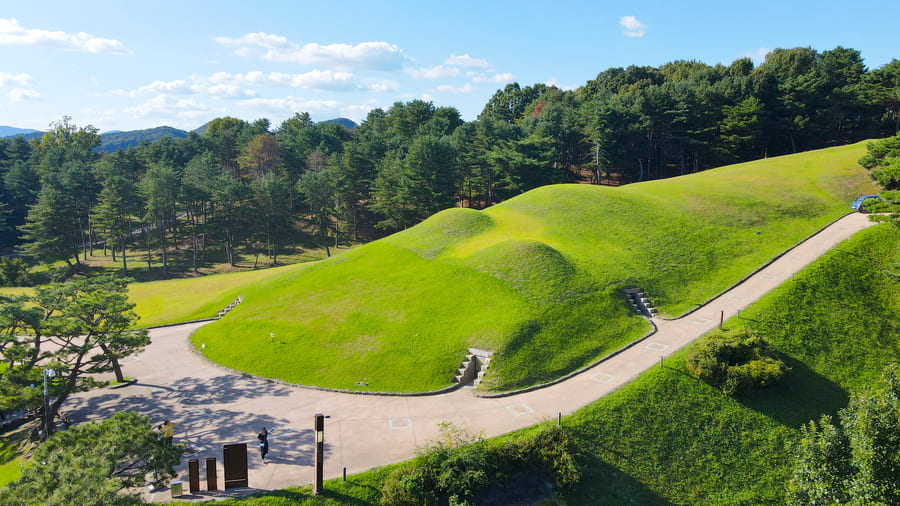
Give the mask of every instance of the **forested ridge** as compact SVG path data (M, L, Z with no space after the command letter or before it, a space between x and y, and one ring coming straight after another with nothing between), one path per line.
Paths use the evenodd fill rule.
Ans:
M417 100L372 110L356 130L335 122L314 123L307 113L298 113L274 127L266 118L250 122L228 117L213 119L202 133L192 132L184 139L165 137L112 153L97 153L100 138L94 126L79 127L63 116L41 139L0 138L0 254L19 252L38 262L66 261L74 271L95 246L112 249L126 274L134 250L144 250L141 260L157 259L165 276L168 251L177 245L192 250L192 269L204 263L209 248L233 265L237 250L251 250L275 264L298 220L324 245L356 239L363 225L372 224L384 233L404 229L445 208L455 206L482 208L542 185L567 182L622 183L670 177L733 163L890 135L900 128L900 60L868 70L859 51L839 47L821 52L811 48L776 49L757 67L748 57L723 66L681 60L654 67L609 68L574 91L541 84L522 87L513 82L495 93L476 120L465 123L456 109Z

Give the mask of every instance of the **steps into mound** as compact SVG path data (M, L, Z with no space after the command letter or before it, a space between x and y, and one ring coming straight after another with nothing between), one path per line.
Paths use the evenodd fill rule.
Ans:
M454 379L454 383L465 385L470 384L476 388L480 383L492 358L493 352L473 348L469 348L467 356L460 367L459 371Z
M658 311L656 309L645 295L642 289L638 288L627 288L624 291L632 307L637 313L650 318L657 315Z
M217 318L220 319L223 317L229 312L236 306L242 302L243 297L239 295L239 297L226 307L217 313Z

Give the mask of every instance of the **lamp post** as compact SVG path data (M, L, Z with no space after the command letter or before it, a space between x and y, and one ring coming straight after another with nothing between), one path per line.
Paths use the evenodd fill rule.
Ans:
M56 377L55 369L42 369L43 383L43 391L44 413L44 439L46 440L49 434L50 424L48 394L48 377L52 379Z
M314 416L315 448L315 453L314 457L315 463L315 474L314 479L313 494L317 495L323 492L323 470L324 448L324 419L329 417L317 412Z

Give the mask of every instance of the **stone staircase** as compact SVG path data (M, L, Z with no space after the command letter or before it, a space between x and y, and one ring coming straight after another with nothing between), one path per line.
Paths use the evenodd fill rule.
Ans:
M640 288L628 288L624 290L627 298L632 307L637 313L649 318L657 315L658 311Z
M493 353L488 351L473 348L469 348L469 352L461 365L457 374L454 379L454 383L465 385L470 385L476 388L480 383L490 363Z
M242 302L242 296L240 296L236 299L226 307L218 312L217 317L219 320L223 317L229 312L236 306Z

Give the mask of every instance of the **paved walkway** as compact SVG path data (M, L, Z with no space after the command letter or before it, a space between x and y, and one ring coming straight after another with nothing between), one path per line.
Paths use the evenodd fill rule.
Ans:
M205 457L217 457L219 486L223 484L222 444L248 442L250 491L277 489L313 481L313 415L320 412L330 416L325 427L326 454L324 471L326 479L340 477L343 466L351 474L411 458L416 448L437 436L439 422L450 421L472 432L491 437L570 413L616 389L704 333L716 327L723 312L727 320L850 235L871 225L866 215L850 214L805 242L734 289L729 290L686 318L669 321L654 319L660 330L647 340L606 361L559 384L529 392L496 399L477 398L466 387L447 394L423 397L383 397L333 393L285 386L231 372L207 362L191 351L188 336L202 324L191 324L151 330L152 343L142 353L124 361L125 374L138 380L136 384L122 388L96 390L75 396L64 407L76 421L108 417L117 412L131 410L151 417L156 425L167 418L176 423L176 440L188 442L201 462L201 489L205 490ZM265 425L269 430L271 448L267 464L260 461L255 444L255 435ZM170 499L168 490L147 494L148 499L160 501ZM186 460L179 470L187 490Z

